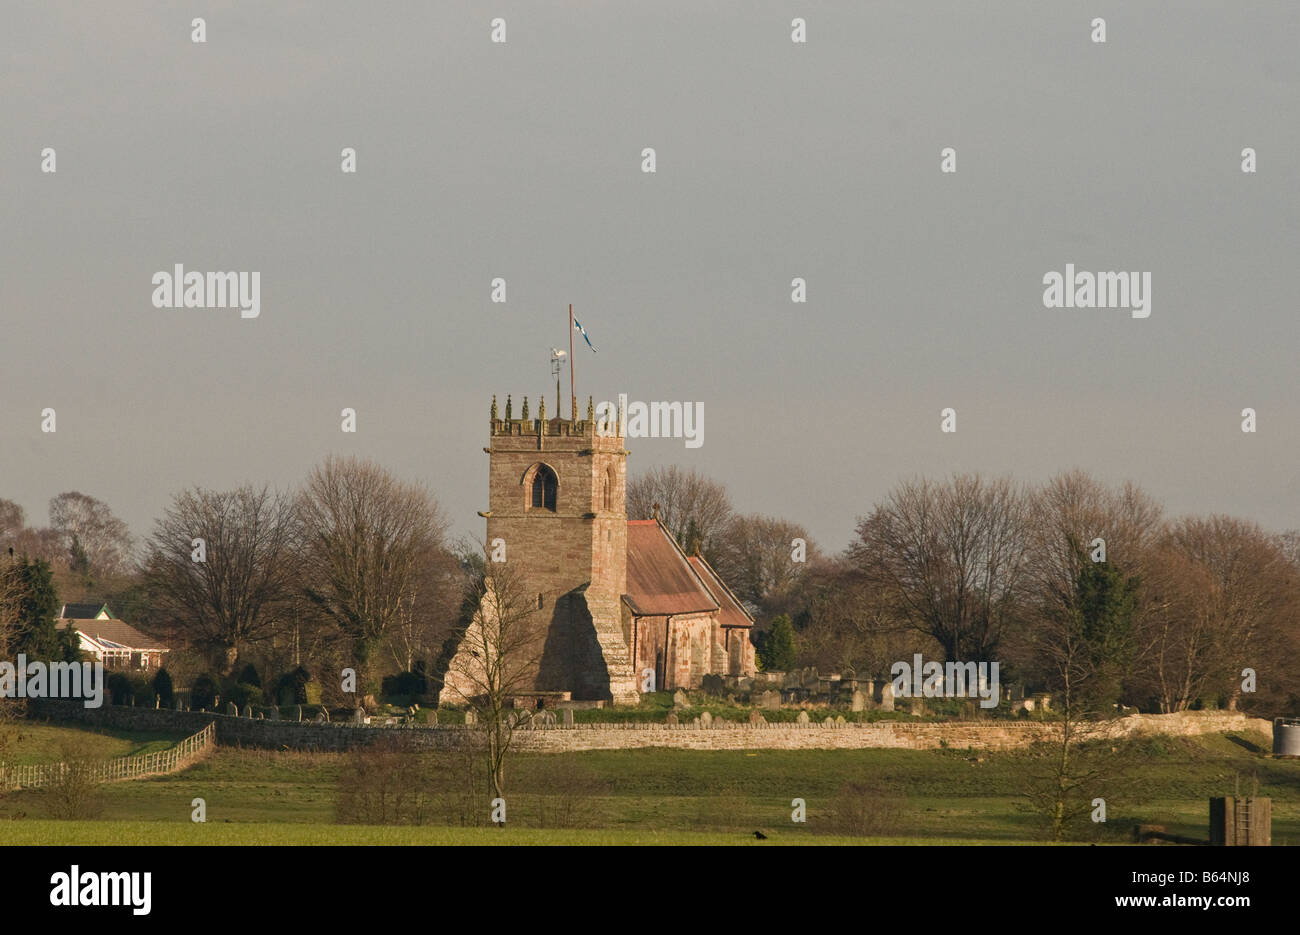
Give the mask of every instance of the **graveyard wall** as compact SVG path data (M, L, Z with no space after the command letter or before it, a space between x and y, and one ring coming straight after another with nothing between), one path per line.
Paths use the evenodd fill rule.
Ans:
M924 723L884 722L830 726L815 723L721 724L705 727L689 723L672 726L661 724L581 724L570 727L557 726L517 732L514 740L518 750L545 752L630 749L652 747L711 750L773 749L951 748L993 750L1017 749L1059 736L1059 726L1050 723L985 721ZM475 729L458 726L422 727L372 727L339 723L324 724L252 719L221 714L113 706L87 710L75 701L28 701L30 716L125 729L194 732L214 722L217 744L258 748L337 751L390 738L408 750L448 749L475 745L481 736ZM1229 712L1186 712L1169 715L1134 715L1116 720L1104 735L1110 738L1155 734L1183 736L1249 730L1267 733L1271 727L1269 721Z

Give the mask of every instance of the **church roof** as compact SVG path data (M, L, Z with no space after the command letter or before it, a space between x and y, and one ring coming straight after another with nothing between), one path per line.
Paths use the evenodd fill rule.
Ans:
M690 563L716 600L720 608L718 619L719 624L724 627L751 627L754 621L737 598L703 557L696 555L689 558Z
M636 616L676 615L719 611L719 604L667 530L656 520L628 520L627 537L627 594L623 597Z

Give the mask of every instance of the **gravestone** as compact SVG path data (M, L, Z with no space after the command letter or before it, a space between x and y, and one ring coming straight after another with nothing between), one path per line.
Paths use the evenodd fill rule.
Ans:
M708 711L704 711L700 716L699 721L702 727L706 729L712 727L713 717Z
M438 711L435 709L429 709L426 713L426 724L429 726L438 726Z
M713 727L715 729L725 728L729 726L728 720L724 717L719 716L714 720Z
M927 714L927 709L924 699L912 698L910 704L910 713L914 716L923 716Z
M155 694L155 706L154 704L155 709L160 709L160 697Z
M280 712L277 705L271 705L268 710L267 719L272 720L280 720Z
M835 726L834 720L829 716L827 716L822 723L823 727L831 728Z
M541 727L548 728L554 727L556 723L556 717L553 711L548 709L542 711L539 716L539 723Z
M295 705L296 719L297 722L301 722L303 718L302 719L303 711L301 705Z
M781 705L781 694L777 691L769 690L762 693L761 699L763 708L770 710L779 710Z
M313 720L313 723L321 724L328 723L328 718L323 708Z
M750 711L749 722L752 725L765 725L767 722L761 713L756 710Z
M565 728L574 728L574 712L572 708L566 708L563 709L563 724Z
M847 722L843 715L838 715L835 720L835 727L840 728L846 728Z
M182 700L180 696L175 696L173 703L173 707L175 711L184 711Z
M851 711L856 712L861 712L866 710L867 704L866 697L862 691L858 690L853 692L850 701Z
M250 704L246 704L244 707L242 716L247 718L252 719L253 715L253 712Z
M886 682L882 685L881 696L881 710L891 712L895 710L895 702L893 686L893 682Z
M361 707L358 707L354 709L352 717L352 723L355 725L360 725L365 723L365 709Z
M795 722L800 725L807 725L810 723L810 719L806 710L801 710Z
M701 728L701 721L700 717L695 717L692 723L693 727L697 730Z
M666 718L666 724L670 727L677 727L679 724L679 719L676 713L670 711Z
M683 691L679 689L673 694L673 706L684 708L690 706L690 701Z
M477 723L477 713L472 709L467 709L465 713L465 720L464 722L466 726L475 726Z
M232 702L227 702L225 713L228 715L237 717L239 713L237 706Z

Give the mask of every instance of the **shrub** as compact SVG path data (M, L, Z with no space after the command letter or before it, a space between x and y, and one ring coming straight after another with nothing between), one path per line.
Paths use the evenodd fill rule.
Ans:
M401 750L395 741L389 739L361 748L354 749L347 757L340 771L336 804L336 821L341 824L390 825L420 825L429 821L431 803L426 792L426 781L419 757Z
M174 702L174 687L171 677L166 668L160 668L153 678L151 685L152 689L162 704L169 706Z
M293 670L282 675L276 680L275 693L279 704L283 706L308 703L307 691L306 687L310 679L310 674L304 667L299 666Z
M241 671L238 677L237 682L259 687L263 686L254 664L248 663Z
M227 689L223 697L227 700L235 704L242 709L245 705L262 705L264 693L261 687L243 682L238 682Z
M214 709L218 690L216 679L207 673L196 678L190 690L190 704L193 709Z
M900 796L882 783L878 782L850 781L841 787L833 803L830 818L833 832L855 836L885 836L897 833L903 802Z
M64 760L62 770L55 771L40 793L41 803L49 817L62 820L83 820L96 818L102 813L104 804L98 781L94 777L95 762L83 757L73 756Z
M427 677L421 672L404 672L384 677L382 681L382 695L388 698L397 699L402 699L402 703L409 704L412 697L424 695L427 691Z
M128 696L132 694L132 685L128 676L120 672L112 672L106 680L106 687L110 697L110 703L116 705L124 705L128 703Z

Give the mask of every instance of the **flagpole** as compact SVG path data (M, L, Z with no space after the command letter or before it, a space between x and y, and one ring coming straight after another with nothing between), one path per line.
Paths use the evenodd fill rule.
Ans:
M571 387L572 418L575 423L577 418L576 379L574 372L575 362L573 332L574 329L572 305L570 302L569 307L569 323L570 351L569 357L571 377Z

